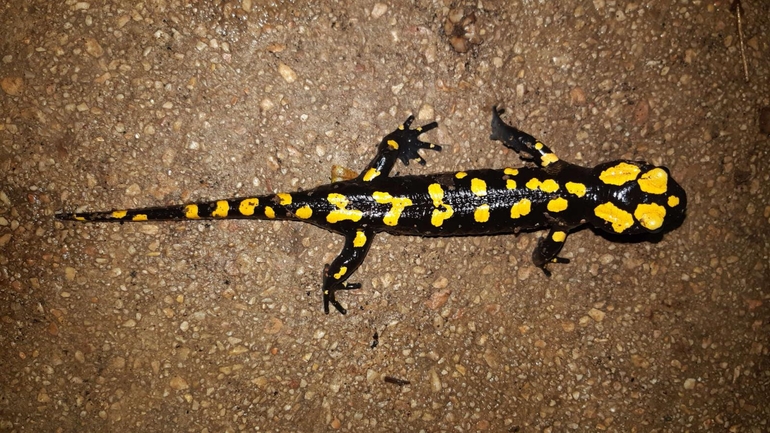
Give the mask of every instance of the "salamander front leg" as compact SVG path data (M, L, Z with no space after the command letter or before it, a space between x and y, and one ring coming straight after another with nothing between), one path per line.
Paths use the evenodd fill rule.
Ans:
M552 228L546 237L540 238L537 246L533 253L533 263L542 270L546 276L551 277L551 272L545 267L550 263L557 263L564 264L569 263L569 259L558 257L557 255L562 248L566 239L569 230L565 228Z
M409 129L415 117L410 115L406 121L395 130L383 138L379 145L377 154L357 178L365 182L375 182L389 175L397 159L399 159L407 166L411 160L423 165L427 162L417 152L421 149L427 149L441 152L441 146L419 140L420 135L439 126L435 121L420 127Z
M324 312L328 315L330 303L338 311L342 314L346 314L347 310L336 300L335 292L338 290L346 290L359 289L362 285L358 283L346 283L346 281L360 265L365 258L374 236L374 232L366 228L360 228L345 236L345 243L341 252L334 260L331 264L324 267L323 277L323 296Z
M500 141L507 147L517 152L522 160L529 162L530 161L543 168L547 167L560 161L558 157L546 146L532 136L516 128L505 123L499 116L505 111L494 106L493 110L490 139Z

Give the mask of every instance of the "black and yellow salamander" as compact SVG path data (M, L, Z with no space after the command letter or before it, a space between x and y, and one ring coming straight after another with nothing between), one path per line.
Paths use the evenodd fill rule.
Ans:
M309 190L172 206L98 212L56 214L59 220L94 221L133 221L231 219L288 220L306 222L343 235L345 239L342 250L332 263L324 266L322 287L324 310L328 315L330 304L343 314L347 313L335 296L335 291L361 288L360 284L346 282L364 260L376 233L384 232L396 235L441 236L490 235L549 229L547 236L541 238L533 254L533 262L549 276L548 263L568 263L567 259L557 256L571 230L586 225L614 234L626 235L666 231L681 225L686 213L686 193L671 177L668 169L637 161L619 160L600 164L593 168L581 167L559 159L548 147L530 135L504 123L500 116L503 111L493 107L491 138L516 151L528 165L518 168L469 170L427 175L389 176L398 158L406 165L411 161L426 164L417 151L423 149L440 151L442 147L418 140L420 135L437 127L436 121L411 130L413 116L381 140L375 157L357 177L316 187Z

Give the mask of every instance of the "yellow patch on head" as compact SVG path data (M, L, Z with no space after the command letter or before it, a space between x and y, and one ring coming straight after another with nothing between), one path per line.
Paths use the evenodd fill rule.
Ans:
M458 179L462 179L466 177L467 175L467 173L462 171L456 173L455 176Z
M552 236L552 240L556 242L564 242L566 238L566 233L563 231L555 231Z
M378 170L372 167L365 173L362 179L367 182L371 181L377 177L381 174Z
M511 207L510 217L513 219L517 219L521 217L529 214L531 210L531 201L528 199L522 199Z
M239 205L239 211L242 215L246 216L250 216L254 214L255 209L259 204L259 200L256 198L246 198L241 201Z
M585 196L586 192L586 188L585 184L581 183L572 182L568 182L564 185L569 193L578 196L576 197L581 197Z
M266 217L271 219L275 218L275 213L273 208L269 206L265 206L264 211Z
M536 148L534 149L540 150L544 147L543 143L539 142L536 142L534 146Z
M635 180L641 171L639 167L622 161L621 163L606 169L599 176L599 178L603 183L618 186L625 184L627 182Z
M653 203L648 204L639 204L634 211L634 216L642 226L650 230L658 230L663 224L666 212L665 208L663 206Z
M356 235L353 241L353 246L357 248L363 247L366 243L367 242L367 238L363 231L358 231L357 230Z
M676 196L672 196L674 195L668 197L667 203L669 207L675 207L679 205L680 201L680 199Z
M560 159L553 153L548 153L541 156L541 161L543 166L546 166L550 164L558 161Z
M518 169L509 168L505 168L504 170L504 174L514 176L518 175L519 172Z
M224 200L220 200L215 203L217 204L213 212L212 210L211 216L217 218L224 218L228 216L229 209L229 205L228 201Z
M607 202L595 207L594 212L595 215L605 221L611 224L613 229L617 233L621 233L633 225L634 223L632 215L626 211L619 208L610 202Z
M653 194L664 194L667 190L667 185L668 175L665 170L659 168L655 168L645 173L639 178L638 183L642 191Z
M194 204L189 204L184 207L184 213L186 218L191 219L198 219L200 218L198 212L199 212L198 207L198 205Z
M120 219L124 218L127 214L127 211L125 210L116 210L118 211L114 211L111 213L111 217L116 219Z
M470 188L473 193L478 196L487 196L486 181L476 178L471 179L471 184Z
M339 279L347 273L347 267L343 266L341 266L338 272L332 276L336 279Z
M295 213L296 216L301 219L307 219L311 217L313 212L309 205L304 205L296 210Z
M286 206L291 204L292 202L292 198L290 194L286 193L279 193L275 195L279 198L279 204L283 206Z
M332 204L335 205L338 209L331 211L326 218L328 222L333 223L345 220L351 220L355 222L359 221L363 215L362 211L358 210L346 209L346 207L349 203L349 201L344 195L337 193L331 193L327 196L327 200Z
M548 211L553 212L560 212L566 210L568 206L567 200L561 197L553 199L548 202L547 207Z
M440 184L436 183L432 183L434 184L429 185L428 190L430 198L431 197L434 207L439 207L443 203L444 191Z
M515 180L511 179L507 179L506 182L506 188L509 189L516 189L517 185Z
M146 221L148 220L148 216L145 214L137 214L132 217L132 221Z
M389 140L388 139L387 144L390 148L394 150L398 150L399 148L399 146L397 142L393 140ZM402 126L401 128L403 128Z
M396 226L401 215L405 208L412 205L413 203L410 198L402 197L394 197L386 192L375 191L372 195L375 201L381 204L391 204L391 209L387 212L383 218L383 222L387 225L392 226Z
M476 222L483 223L488 221L490 216L489 208L489 204L483 204L475 209L474 214L474 219Z

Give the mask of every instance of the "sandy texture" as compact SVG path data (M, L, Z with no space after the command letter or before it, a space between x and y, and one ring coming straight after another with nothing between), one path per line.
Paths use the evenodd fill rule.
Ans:
M742 27L750 81L745 81L736 19L727 2L517 2L364 2L350 7L326 0L261 6L255 1L201 2L190 6L174 0L142 2L10 1L0 7L0 263L0 431L181 431L561 432L565 431L666 432L700 431L761 432L770 429L770 370L768 137L760 133L759 110L770 105L770 2L744 0ZM425 137L446 147L442 153L425 153L428 166L396 167L401 174L519 165L515 154L488 140L491 105L506 106L506 119L543 140L562 158L587 165L624 157L667 166L689 194L689 215L683 226L656 243L616 243L585 230L570 235L563 252L573 263L554 267L550 280L530 263L538 235L436 239L378 236L364 265L353 278L363 289L339 295L349 315L321 313L321 269L339 252L341 238L306 224L242 221L128 224L55 223L54 211L149 206L305 188L327 182L333 163L358 170L369 161L380 138L414 112L422 124L436 119L441 127Z

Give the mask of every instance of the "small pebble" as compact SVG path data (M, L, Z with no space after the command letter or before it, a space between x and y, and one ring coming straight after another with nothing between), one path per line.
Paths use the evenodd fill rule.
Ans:
M694 389L696 382L697 381L693 378L689 378L685 380L683 385L684 389L690 390Z
M388 8L388 6L382 3L376 3L373 8L371 14L372 18L379 18L385 14Z
M5 77L0 80L0 87L3 91L9 95L14 96L20 95L24 87L24 83L23 78L19 77Z
M279 73L287 83L294 83L297 79L297 75L295 71L287 65L281 62L278 67L278 71Z
M189 386L186 380L179 376L175 376L170 380L169 385L170 387L175 390L184 390L189 388Z
M598 322L602 322L604 319L606 314L603 311L593 308L589 310L588 314L594 321Z

